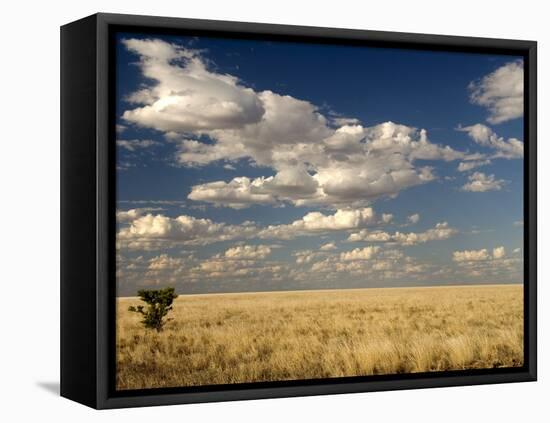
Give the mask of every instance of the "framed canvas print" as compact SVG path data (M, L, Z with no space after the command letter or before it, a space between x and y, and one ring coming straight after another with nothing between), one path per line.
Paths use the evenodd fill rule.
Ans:
M525 381L536 380L536 42L118 15L98 14L61 27L62 274L61 279L61 395L96 408L104 408Z

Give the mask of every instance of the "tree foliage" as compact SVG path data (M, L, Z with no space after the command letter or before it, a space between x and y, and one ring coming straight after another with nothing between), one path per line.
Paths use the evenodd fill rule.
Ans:
M154 329L158 332L162 331L163 328L167 321L172 319L165 319L166 315L173 309L172 304L174 299L178 297L174 288L169 287L164 289L154 290L149 290L143 289L138 291L138 295L142 301L146 303L147 305L130 306L128 310L142 315L142 321L141 321L146 328Z

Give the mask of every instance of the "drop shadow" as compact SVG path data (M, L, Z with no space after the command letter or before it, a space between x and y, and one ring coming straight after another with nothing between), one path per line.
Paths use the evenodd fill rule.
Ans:
M36 385L46 391L53 395L58 396L60 395L60 383L57 381L51 381L49 382L37 382Z

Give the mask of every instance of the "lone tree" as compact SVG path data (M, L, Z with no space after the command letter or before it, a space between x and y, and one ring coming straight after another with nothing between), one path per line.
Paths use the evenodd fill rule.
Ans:
M172 308L173 300L179 296L174 293L174 288L169 287L158 290L139 290L138 295L147 305L145 310L143 305L138 305L137 307L131 306L127 309L131 312L135 312L141 314L143 317L141 321L146 328L154 329L158 332L161 332L166 322L172 319L164 319L165 317Z

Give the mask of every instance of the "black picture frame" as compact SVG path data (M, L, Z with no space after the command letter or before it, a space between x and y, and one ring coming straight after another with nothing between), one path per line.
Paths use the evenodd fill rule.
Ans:
M513 382L535 381L537 376L536 261L537 216L536 197L536 111L537 46L535 41L525 41L294 26L99 13L61 27L61 395L96 409L344 393ZM115 184L113 59L112 36L115 31L130 29L148 33L209 35L219 37L248 38L427 50L511 54L523 57L525 70L524 135L525 144L524 179L524 267L525 355L524 366L519 368L489 369L342 378L300 381L271 382L183 388L167 388L117 392L114 388L114 360Z

